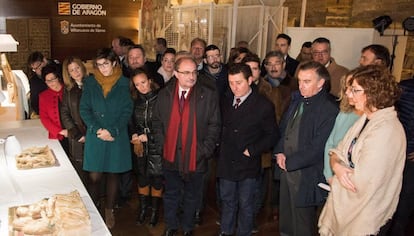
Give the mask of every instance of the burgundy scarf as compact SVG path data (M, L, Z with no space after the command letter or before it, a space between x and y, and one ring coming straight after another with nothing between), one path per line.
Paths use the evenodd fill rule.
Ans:
M179 160L179 172L182 173L187 174L196 170L196 147L197 143L196 120L196 111L195 96L192 96L193 89L190 90L184 103L184 107L182 112L180 115L179 108L178 84L177 82L174 92L171 114L167 130L166 137L164 144L164 159L170 162L175 162L175 157L179 130L181 127L181 160ZM190 101L192 97L195 98Z

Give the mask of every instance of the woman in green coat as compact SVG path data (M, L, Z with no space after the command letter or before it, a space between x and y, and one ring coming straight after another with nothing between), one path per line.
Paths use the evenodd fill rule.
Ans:
M133 106L129 91L129 80L123 76L119 63L118 58L110 48L98 49L95 65L94 75L87 78L84 82L83 92L80 103L80 114L87 127L84 155L84 160L83 169L89 172L90 181L88 190L96 204L100 195L99 191L104 174L106 174L106 189L105 222L110 229L115 225L115 220L113 212L119 181L119 174L127 171L132 168L131 155L128 132L128 122L132 114L132 110Z

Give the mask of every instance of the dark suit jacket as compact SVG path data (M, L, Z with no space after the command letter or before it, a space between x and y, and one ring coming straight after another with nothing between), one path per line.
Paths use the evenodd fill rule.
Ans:
M165 86L163 77L157 72L158 68L159 68L157 63L155 62L151 62L147 61L141 69L142 69L147 72L147 74L151 80L152 79L155 83L156 82L159 87L161 88ZM130 79L132 69L127 67L122 67L122 74L126 77Z
M325 181L323 174L324 158L324 149L326 141L329 136L334 124L338 112L338 108L336 103L332 96L324 89L311 98L303 98L298 91L293 94L291 103L280 124L282 137L273 152L275 154L280 153L284 153L284 149L285 131L288 123L293 117L299 103L302 101L304 102L304 108L301 120L299 126L299 138L297 151L286 157L286 165L287 171L292 171L301 170L302 173L299 185L299 191L295 199L297 207L305 207L319 205L323 203L326 196L326 192L318 187L317 184Z
M193 87L194 91L189 94L190 103L196 101L196 113L197 151L196 156L197 160L196 165L196 172L203 172L207 171L207 161L212 155L216 147L218 141L221 125L219 102L218 95L214 87L209 87L202 83L198 82ZM164 139L166 135L169 124L176 83L177 83L177 79L174 76L159 93L153 112L153 128L156 132L155 139L160 145L161 148L164 143ZM174 164L164 160L163 164L165 169L173 170L177 170L177 157Z
M414 93L414 78L410 79L404 80L399 83L400 88L402 89L402 93L400 98L395 104L398 114L400 120L404 128L406 134L407 142L407 155L414 151Z
M228 75L228 70L225 64L221 63L221 71L218 73L214 75L209 72L208 70L208 66L205 64L204 63L203 69L199 71L199 74L203 76L212 78L215 82L216 83L216 87L220 97L221 97L227 93L229 92Z
M244 102L235 110L233 106L233 96L229 96L222 100L222 116L223 124L220 148L220 154L218 158L217 177L223 178L233 181L239 181L248 178L254 178L258 176L261 168L261 154L272 149L271 148L279 140L279 135L277 125L275 118L273 105L270 101L260 94L254 89ZM243 153L247 147L251 157L246 157Z
M35 74L33 74L33 76L29 78L30 94L30 102L31 110L34 111L38 116L39 112L39 94L47 89L48 87L44 81Z
M286 60L286 64L285 69L288 74L292 77L296 76L295 75L296 70L299 64L299 62L293 58L288 55L287 54Z

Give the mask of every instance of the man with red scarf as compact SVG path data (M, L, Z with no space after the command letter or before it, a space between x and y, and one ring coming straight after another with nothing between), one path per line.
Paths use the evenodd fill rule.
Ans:
M164 217L166 224L166 236L176 235L180 225L185 236L193 235L194 221L194 216L196 208L197 196L196 191L201 191L203 175L207 170L207 159L212 156L218 140L221 126L218 94L215 87L197 82L197 65L192 57L182 57L175 62L174 76L164 88L160 91L153 112L153 122L155 139L163 149L163 171L165 179L164 208ZM176 214L182 199L183 211L181 216Z

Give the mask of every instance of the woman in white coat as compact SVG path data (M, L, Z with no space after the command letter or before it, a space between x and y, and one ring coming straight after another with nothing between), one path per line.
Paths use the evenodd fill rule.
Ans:
M386 68L378 66L359 67L350 80L350 86L345 94L353 101L357 110L363 110L364 114L348 131L343 139L336 148L330 150L330 163L334 174L329 195L326 203L319 219L319 234L324 235L385 235L391 218L396 209L402 182L402 176L405 160L406 141L404 131L393 105L399 96L400 91L394 78Z

